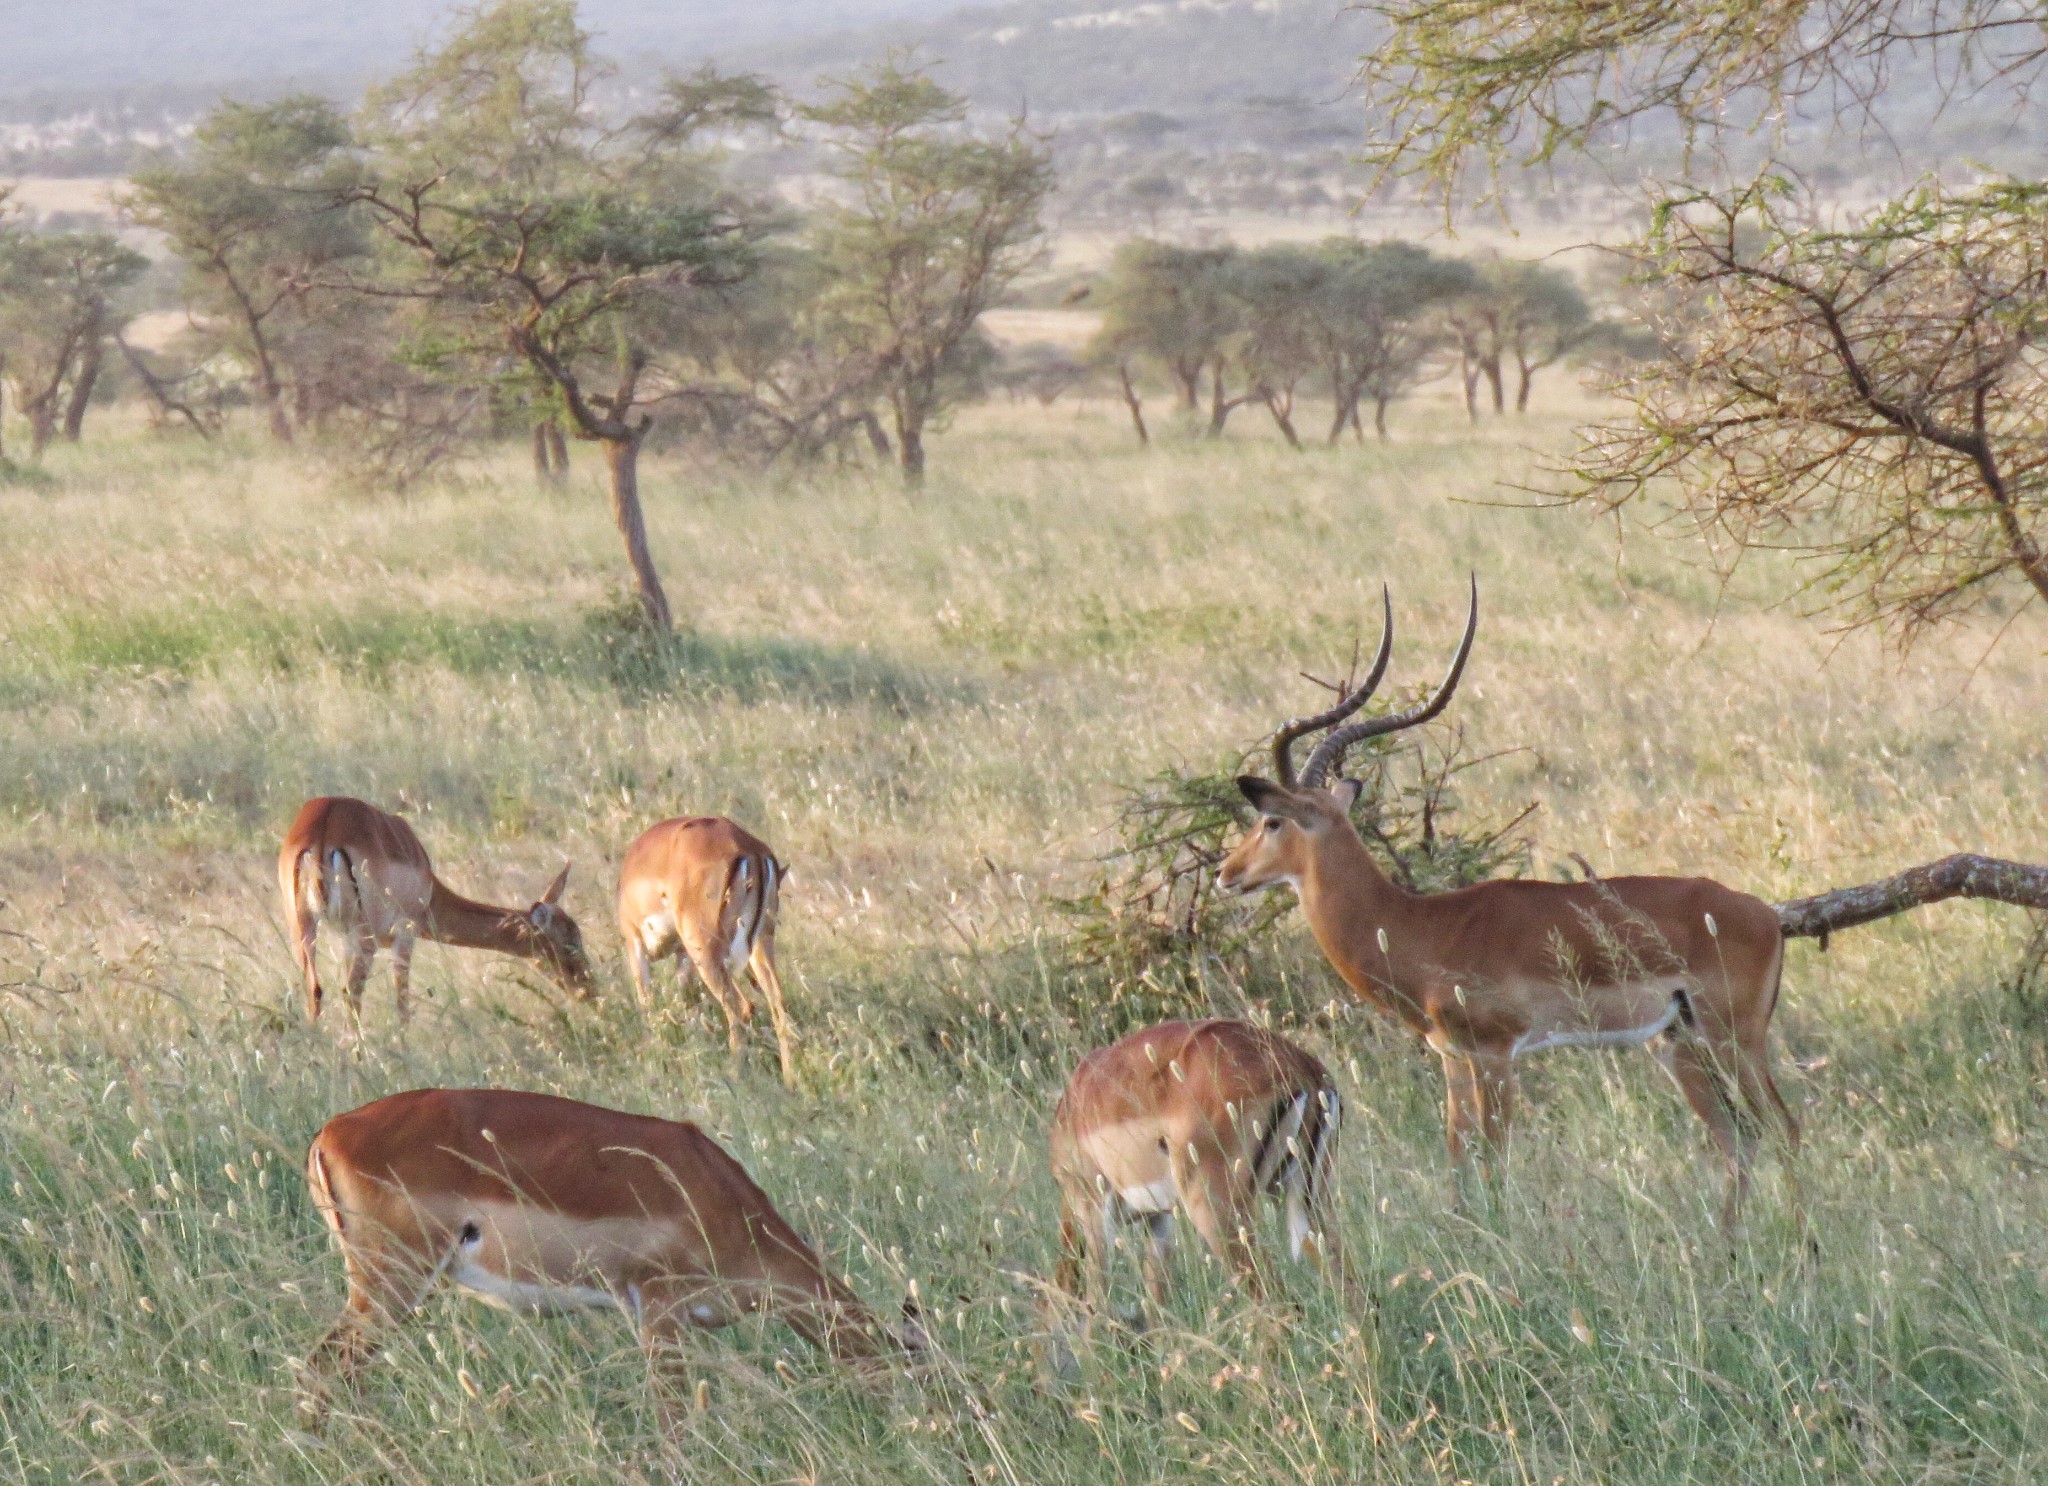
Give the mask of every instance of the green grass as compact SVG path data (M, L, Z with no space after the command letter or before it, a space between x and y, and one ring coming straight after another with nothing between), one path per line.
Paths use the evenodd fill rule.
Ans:
M1294 920L1248 978L1207 983L1211 1007L1273 1018L1331 1061L1349 1102L1340 1207L1380 1305L1363 1317L1290 1271L1297 1316L1275 1332L1190 1258L1173 1325L1094 1349L1072 1383L1041 1378L1029 1276L1050 1272L1054 1223L1042 1134L1065 1072L1087 1047L1171 1003L1159 989L1075 968L1050 901L1085 881L1121 785L1249 743L1305 699L1296 671L1339 665L1394 579L1402 683L1436 676L1456 635L1466 570L1482 576L1481 639L1456 714L1482 749L1510 749L1465 791L1482 812L1538 801L1539 871L1580 850L1603 870L1698 871L1773 897L1856 881L1959 848L2043 855L2038 627L1960 634L1902 661L1767 604L1793 575L1768 561L1723 590L1674 538L1496 505L1562 419L1483 430L1423 405L1388 446L1291 454L1250 423L1226 444L1133 449L1115 409L980 409L940 442L922 495L860 472L736 473L658 459L645 475L650 523L683 630L657 646L621 625L620 557L589 459L565 492L535 490L512 453L401 501L326 483L319 458L103 429L0 497L0 1479L32 1482L1072 1481L1405 1482L2037 1481L2048 1466L2047 1002L2015 969L2029 926L2011 911L1955 904L1791 952L1779 1060L1809 1136L1801 1173L1822 1255L1803 1261L1775 1167L1734 1245L1712 1227L1719 1180L1688 1113L1648 1059L1564 1053L1531 1062L1510 1179L1495 1203L1454 1207L1434 1069L1407 1039L1346 1003ZM632 1336L612 1317L519 1322L451 1297L435 1301L321 1440L298 1432L288 1370L333 1319L340 1275L298 1175L306 1142L328 1115L401 1087L488 1081L703 1121L878 1307L916 1281L943 1348L940 1366L870 1397L767 1324L701 1343L716 1407L680 1442L658 1438ZM354 792L407 812L458 888L521 902L571 859L569 902L603 961L604 999L576 1008L514 964L426 946L413 1029L396 1029L380 972L360 1052L300 1018L274 900L274 842L302 798ZM800 1093L782 1091L760 1049L736 1073L701 1005L682 999L651 1037L632 1014L607 898L622 847L649 822L685 810L733 813L791 862L780 954L802 1036Z

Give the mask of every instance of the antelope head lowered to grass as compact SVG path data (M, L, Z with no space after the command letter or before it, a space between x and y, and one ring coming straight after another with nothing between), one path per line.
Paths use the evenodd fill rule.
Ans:
M779 1318L838 1361L868 1373L923 1349L924 1335L913 1321L893 1335L819 1259L734 1158L693 1124L624 1113L550 1095L493 1089L423 1089L382 1099L330 1120L311 1144L305 1169L311 1196L342 1254L347 1274L347 1309L303 1365L301 1406L318 1422L334 1386L350 1384L390 1335L443 1281L498 1307L537 1316L585 1308L618 1309L633 1323L655 1374L663 1422L672 1425L682 1404L674 1381L690 1331L723 1327L756 1310Z
M1721 1219L1732 1223L1747 1190L1758 1126L1775 1127L1795 1149L1799 1130L1772 1077L1767 1040L1779 993L1784 941L1774 906L1705 878L1636 876L1570 884L1498 879L1428 896L1403 889L1382 870L1349 818L1361 786L1337 772L1352 745L1426 723L1449 705L1471 650L1479 612L1476 578L1465 633L1444 682L1426 703L1407 711L1353 722L1385 674L1393 643L1390 596L1378 654L1364 682L1327 711L1288 722L1273 738L1274 780L1245 775L1237 783L1258 816L1222 866L1218 882L1226 891L1249 892L1286 883L1297 892L1311 933L1333 966L1358 998L1416 1031L1441 1058L1447 1086L1447 1139L1455 1160L1477 1142L1487 1163L1506 1147L1516 1088L1515 1059L1545 1047L1653 1045L1722 1152L1730 1174ZM1308 762L1296 775L1293 745L1317 734Z
M396 1009L400 1021L408 1019L410 962L418 937L463 947L489 949L535 961L574 995L587 999L594 984L580 929L559 902L570 872L567 864L539 899L524 909L488 906L455 893L436 877L424 847L406 821L355 798L323 797L306 801L286 834L278 858L279 884L309 1018L319 1017L324 994L315 957L317 933L323 924L341 933L351 952L346 994L352 1019L360 1019L361 999L378 947L391 949Z

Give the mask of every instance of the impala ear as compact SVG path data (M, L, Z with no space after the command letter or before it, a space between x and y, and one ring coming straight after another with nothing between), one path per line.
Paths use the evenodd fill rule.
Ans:
M1278 786L1258 776L1240 775L1235 780L1236 786L1247 801L1260 810L1277 807L1285 803L1285 792Z
M572 864L566 862L561 871L538 901L542 905L552 906L558 904L569 877Z
M1331 785L1329 791L1341 809L1348 815L1352 810L1364 787L1360 780L1348 778L1340 778Z
M1291 792L1279 785L1258 776L1243 775L1236 778L1236 784L1242 795L1262 814L1275 815L1298 821L1302 813L1295 803Z

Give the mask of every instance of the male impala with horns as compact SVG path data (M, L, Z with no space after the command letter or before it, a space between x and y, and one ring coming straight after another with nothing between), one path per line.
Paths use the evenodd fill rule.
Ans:
M1731 1224L1747 1191L1757 1125L1775 1126L1795 1150L1799 1131L1771 1076L1767 1037L1779 990L1784 941L1773 906L1702 877L1619 877L1578 884L1499 879L1427 896L1398 886L1380 867L1349 819L1361 785L1338 775L1346 751L1362 741L1421 725L1445 710L1462 676L1477 627L1476 577L1465 632L1444 683L1426 703L1408 711L1353 722L1385 674L1393 644L1390 595L1378 654L1364 682L1323 713L1290 721L1273 738L1274 780L1244 775L1237 784L1259 814L1220 870L1224 890L1246 892L1285 883L1296 889L1312 935L1356 996L1417 1032L1441 1059L1447 1086L1447 1136L1455 1160L1478 1139L1484 1164L1506 1147L1516 1086L1514 1059L1546 1047L1657 1045L1661 1057L1722 1152L1730 1174L1721 1220ZM1320 733L1299 775L1292 754L1297 740Z

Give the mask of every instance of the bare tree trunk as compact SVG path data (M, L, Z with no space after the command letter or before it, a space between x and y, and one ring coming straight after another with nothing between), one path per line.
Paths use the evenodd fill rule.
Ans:
M925 454L922 436L922 416L913 415L898 421L899 462L906 484L912 486L921 485L925 472Z
M1291 448L1299 450L1302 446L1291 418L1291 398L1268 392L1263 398L1269 412Z
M532 427L531 438L531 454L535 478L544 481L551 479L552 472L545 423L537 421Z
M623 538L638 588L638 596L649 626L659 633L669 633L673 626L671 611L651 554L637 484L637 459L648 425L644 420L627 437L600 439L608 471L615 522Z
M268 367L267 362L259 378L259 393L266 409L269 431L276 441L286 444L294 443L293 433L286 413L282 387Z
M1127 363L1119 361L1117 369L1123 396L1130 414L1141 447L1149 447L1149 434L1143 415L1142 400L1137 392Z
M2024 864L1962 852L1879 881L1777 904L1781 932L1787 937L1818 937L1824 949L1833 931L1853 927L1953 897L1986 899L2038 909L2048 909L2048 866Z
M33 395L25 395L20 383L16 384L16 404L28 422L30 433L30 456L38 461L57 434L59 421L57 408L61 384L54 380Z
M550 476L557 483L565 482L569 476L570 464L568 445L559 422L549 420L545 430L546 442L551 462Z
M6 354L4 349L0 349L0 466L4 466L7 462L4 437L5 423Z
M1467 351L1461 351L1461 375L1465 405L1469 421L1475 424L1479 421L1479 411L1477 393L1480 372L1471 353Z
M1502 362L1496 352L1482 359L1481 366L1489 385L1494 412L1499 416L1505 412L1505 394Z
M82 348L80 359L64 414L62 433L67 442L77 443L81 440L83 423L102 366L103 342L96 333L88 338Z
M1378 439L1385 440L1389 437L1386 419L1390 401L1385 395L1375 398L1375 432ZM1362 443L1362 429L1359 434Z
M1534 373L1535 368L1525 359L1518 359L1518 381L1516 399L1516 413L1527 413Z
M1197 411L1199 404L1199 384L1202 364L1198 362L1191 368L1179 363L1173 364L1170 369L1183 409L1191 413Z
M872 409L865 409L861 414L859 420L867 436L872 452L882 461L894 461L894 449L886 430Z
M1212 395L1207 437L1219 438L1224 430L1227 418L1236 404L1226 398L1223 361L1219 358L1212 370Z
M196 412L186 403L173 396L168 387L147 365L139 353L117 331L112 338L128 365L142 383L156 407L159 423L173 413L183 417L202 438L211 438L211 432Z
M1333 394L1335 402L1334 417L1329 429L1326 442L1329 447L1336 447L1344 430L1355 418L1358 393L1354 390L1348 390L1341 381L1333 381Z

